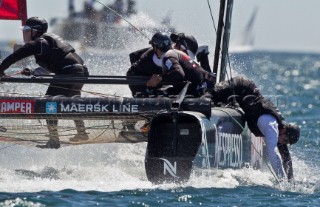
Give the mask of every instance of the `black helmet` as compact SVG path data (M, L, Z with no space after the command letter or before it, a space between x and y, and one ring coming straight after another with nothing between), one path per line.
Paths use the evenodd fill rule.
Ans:
M32 29L34 29L40 32L40 33L44 33L47 32L48 27L48 23L47 22L44 18L38 17L32 17L30 18L26 21L25 25L29 26Z
M300 128L296 125L292 123L287 123L289 124L285 124L286 132L286 137L288 138L290 145L294 144L299 140L300 134Z
M194 36L190 35L187 35L183 33L179 33L179 34L172 33L170 36L170 39L178 45L182 45L188 50L189 50L195 54L197 53L198 47L198 43Z
M149 43L150 44L154 47L158 48L160 51L165 52L171 49L171 41L168 35L164 34L166 33L156 32L158 33L155 33Z

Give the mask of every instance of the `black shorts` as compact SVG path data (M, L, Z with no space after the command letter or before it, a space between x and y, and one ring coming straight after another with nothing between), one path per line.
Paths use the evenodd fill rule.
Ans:
M69 97L77 95L81 95L81 90L84 84L55 84L51 83L48 88L45 95L55 96L57 95L61 95ZM87 77L89 74L87 69L85 65L81 66L77 65L64 70L59 74L56 75L70 77L70 81L72 81L72 77L77 76L83 77Z

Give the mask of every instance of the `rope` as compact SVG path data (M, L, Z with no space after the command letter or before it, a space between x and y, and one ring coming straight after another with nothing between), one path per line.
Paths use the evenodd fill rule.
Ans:
M107 8L109 10L118 16L125 21L131 26L138 31L139 31L140 34L149 40L150 40L150 38L138 28L135 26L120 14L114 10L110 7L102 3L99 0L95 0L95 2L96 2Z
M100 97L105 98L112 96L113 97L121 97L116 95L104 94L102 93L89 91L85 90L81 90L71 89L63 87L57 86L51 86L54 87L59 88L66 89L74 91L88 93L86 94L96 95ZM8 94L12 95L16 95L31 96L32 94L23 93L11 92L4 91L0 92L0 94L4 94L8 95ZM47 86L49 86L49 84L43 83L37 83L39 84ZM35 94L35 95L32 96L41 97L41 95L39 95Z
M208 6L210 13L210 14L213 24L215 32L216 34L217 32L217 31L214 19L213 14L210 3L209 4L209 0L207 0Z

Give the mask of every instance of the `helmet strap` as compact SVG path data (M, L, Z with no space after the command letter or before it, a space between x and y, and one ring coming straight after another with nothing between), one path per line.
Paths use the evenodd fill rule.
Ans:
M159 51L161 51L156 47L154 47L154 50L157 57L158 58L160 59Z
M40 32L41 34L41 32L35 29L31 29L31 39L34 40L41 36L42 35L39 35Z
M31 27L31 40L34 40L35 39L34 35L35 36L34 28L33 30Z

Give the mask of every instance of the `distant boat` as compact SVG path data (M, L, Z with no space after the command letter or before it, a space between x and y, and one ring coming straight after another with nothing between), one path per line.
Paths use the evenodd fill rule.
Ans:
M72 42L83 50L93 50L97 52L102 49L105 54L105 50L117 50L132 49L131 46L136 46L140 41L142 46L144 47L154 33L159 31L164 32L174 32L174 29L171 25L170 16L164 17L162 22L157 23L147 15L141 12L137 12L134 7L135 4L133 0L127 2L127 9L117 8L116 1L113 5L103 5L104 7L100 10L94 9L93 5L89 5L89 3L85 2L83 11L79 12L74 11L73 1L69 1L69 17L61 19L56 18L51 20L51 24L52 32L60 36L66 40Z
M230 53L248 52L253 50L254 48L255 37L254 30L254 26L258 11L258 7L255 7L250 17L250 18L241 34L232 42L230 49Z

